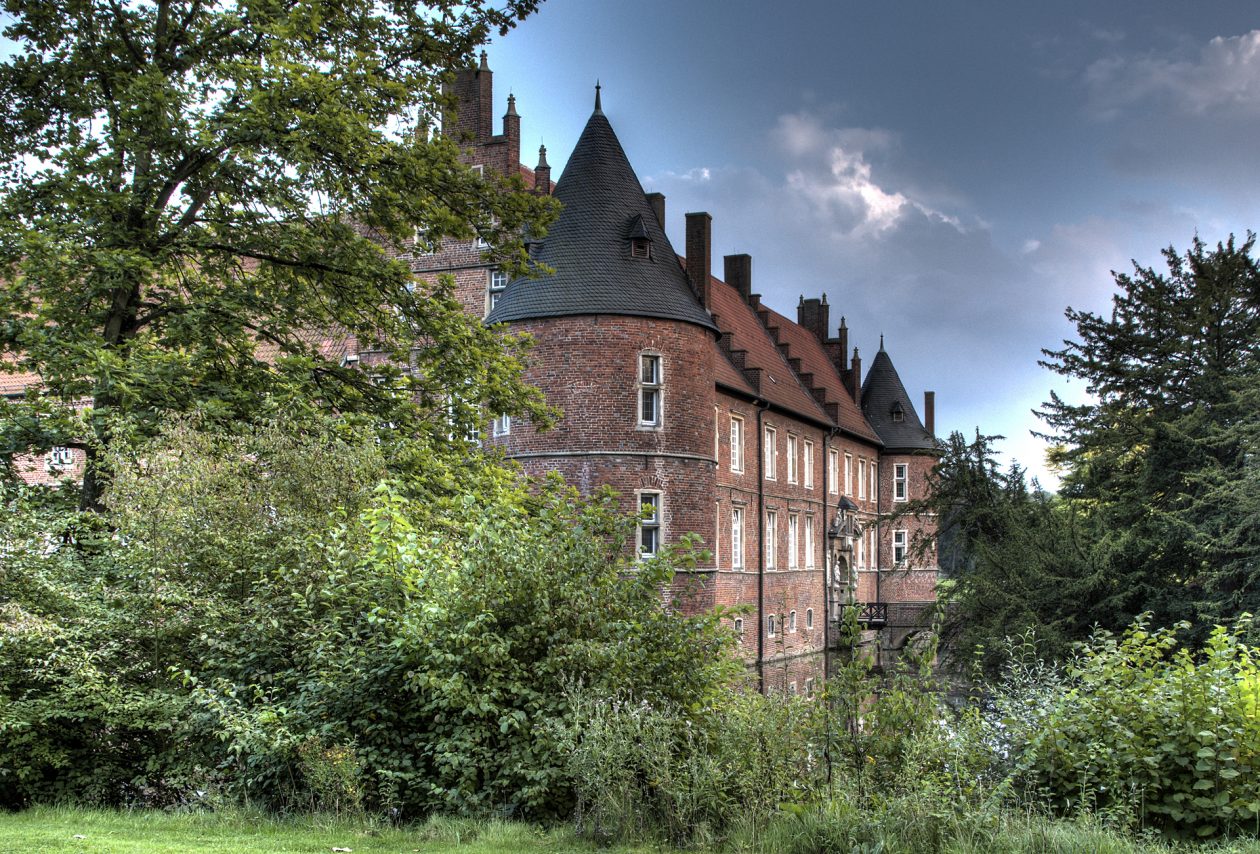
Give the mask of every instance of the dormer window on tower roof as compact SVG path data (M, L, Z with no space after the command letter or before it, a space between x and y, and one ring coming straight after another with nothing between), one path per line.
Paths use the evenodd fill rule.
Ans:
M630 257L638 259L650 259L652 242L642 215L636 214L631 221L628 236L630 247Z
M891 415L893 422L904 422L904 409L900 401L895 401L891 409Z

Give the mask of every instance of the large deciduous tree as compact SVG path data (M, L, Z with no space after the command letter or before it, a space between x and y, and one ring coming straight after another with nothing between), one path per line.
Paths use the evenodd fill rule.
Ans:
M1116 274L1118 290L1110 317L1068 309L1080 338L1046 354L1044 365L1060 374L1086 381L1093 400L1077 406L1053 397L1043 413L1060 445L1054 456L1064 468L1063 495L1097 519L1108 573L1113 579L1122 621L1142 610L1153 610L1159 623L1184 617L1217 622L1260 607L1260 420L1260 269L1253 254L1254 234L1239 244L1232 238L1211 248L1197 237L1185 255L1166 249L1167 273L1136 265L1133 274Z
M440 109L442 72L469 60L473 48L535 10L540 0L399 2L291 0L117 2L113 0L5 0L15 52L0 71L0 368L37 373L40 391L0 412L0 455L78 443L90 454L82 501L93 507L101 490L100 449L113 435L150 433L170 412L194 411L215 421L248 422L282 407L311 406L444 435L466 435L485 412L541 412L541 399L519 383L521 341L498 338L462 313L447 284L421 285L382 246L431 243L443 235L488 238L495 261L518 271L528 260L518 235L546 227L551 202L520 191L519 181L480 177L460 166L456 144L427 130L426 118ZM342 364L315 340L322 333L349 337L391 356L373 378Z

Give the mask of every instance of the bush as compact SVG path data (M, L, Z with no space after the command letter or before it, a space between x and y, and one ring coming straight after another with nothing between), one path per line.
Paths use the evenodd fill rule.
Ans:
M1260 718L1256 717L1260 688L1260 650L1239 640L1251 627L1247 616L1231 627L1216 626L1203 649L1196 653L1178 645L1177 634L1189 625L1152 631L1143 617L1119 638L1100 630L1074 655L1061 678L1028 680L1026 668L1016 667L1013 679L1026 687L1017 693L999 691L1009 743L1016 760L1010 783L1014 791L1040 799L1062 813L1098 813L1124 827L1154 827L1171 834L1205 837L1236 833L1255 833L1260 824Z

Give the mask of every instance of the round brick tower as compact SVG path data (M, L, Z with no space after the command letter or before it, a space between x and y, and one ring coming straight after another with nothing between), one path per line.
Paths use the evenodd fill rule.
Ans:
M713 363L717 330L703 302L708 291L707 271L685 272L662 227L663 200L648 198L600 106L597 89L596 106L553 192L564 208L534 257L555 272L545 277L512 281L487 320L533 336L535 342L526 376L564 414L552 430L540 433L524 423L493 439L531 475L555 471L587 495L605 484L618 492L628 513L642 506L654 515L641 524L637 547L649 553L691 531L714 543L715 431Z

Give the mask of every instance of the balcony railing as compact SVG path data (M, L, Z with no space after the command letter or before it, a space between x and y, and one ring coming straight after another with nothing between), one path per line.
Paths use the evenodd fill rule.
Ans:
M857 609L857 624L864 629L877 629L885 627L888 622L888 603L851 603L842 606L844 612L841 623L849 618L848 609Z

